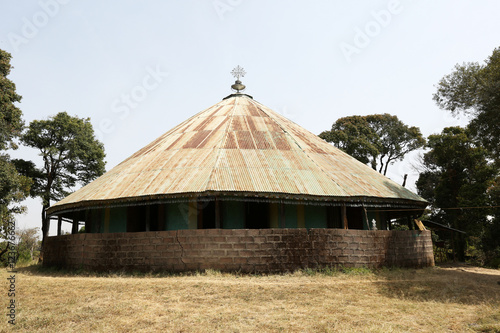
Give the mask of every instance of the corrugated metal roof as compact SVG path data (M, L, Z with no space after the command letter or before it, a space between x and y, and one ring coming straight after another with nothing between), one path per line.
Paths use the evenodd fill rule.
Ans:
M166 198L170 195L227 192L234 194L238 192L268 194L298 195L302 199L309 196L349 201L349 197L368 201L394 200L420 206L426 203L423 199L319 138L319 137L245 95L241 94L226 99L192 117L170 130L94 181L55 204L49 210L49 214L75 206L90 206L94 203L129 201L134 198Z

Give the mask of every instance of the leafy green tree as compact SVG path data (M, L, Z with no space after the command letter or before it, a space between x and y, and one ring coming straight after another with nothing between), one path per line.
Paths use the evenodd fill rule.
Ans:
M27 208L20 203L29 195L30 187L32 182L30 178L20 175L17 171L14 165L10 160L8 156L4 154L0 154L0 239L3 239L7 240L7 232L10 226L14 225L14 215L24 213ZM0 250L0 259L7 252L8 244L6 242L4 247Z
M12 67L10 63L11 58L10 54L0 49L0 152L9 149L16 149L17 147L15 140L20 134L24 125L22 118L22 111L14 104L21 101L21 96L17 94L15 84L7 78L10 73ZM8 225L14 222L14 214L18 214L25 211L25 207L20 204L28 195L31 182L29 178L20 175L11 161L9 155L4 153L0 153L0 238L6 239L6 232ZM0 257L7 251L6 248L0 251Z
M471 63L465 63L461 65L456 65L452 73L447 75L441 79L437 86L437 90L433 97L439 107L449 111L456 115L462 113L472 117L470 125L471 133L492 153L492 157L498 162L500 162L500 62L500 48L496 48L488 59L486 59L485 64Z
M370 127L365 117L361 116L350 116L348 117L340 118L333 124L330 131L325 131L319 134L319 137L326 141L331 143L336 147L341 149L348 154L366 164L370 161L370 157L378 154L380 149L377 135L374 130Z
M33 176L35 183L31 195L38 196L42 199L42 248L48 233L50 222L46 215L46 209L50 207L51 201L58 201L68 195L77 184L84 185L88 183L104 173L105 169L105 156L103 144L96 139L89 117L85 119L71 116L65 112L61 112L47 120L35 120L31 122L26 132L21 139L26 146L38 149L43 160L43 167L39 169L25 161L16 161L17 165L28 175Z
M423 156L423 164L426 170L422 171L416 184L419 195L420 195L431 203L433 208L431 216L432 220L466 232L469 237L481 237L486 226L489 222L488 217L490 212L491 202L489 190L493 184L496 173L495 167L488 161L488 151L474 141L470 130L459 127L447 127L439 134L429 136L427 147L431 149ZM455 247L459 260L464 260L466 245L466 238L457 238ZM485 207L480 209L473 209L469 207Z
M10 80L7 77L10 73L12 66L10 65L11 55L7 52L0 49L0 150L4 150L10 148L17 148L17 144L13 140L20 135L24 125L22 118L22 112L14 103L21 101L21 96L17 94L15 84Z
M395 116L386 113L366 116L367 121L376 134L379 139L379 147L380 145L379 156L372 156L372 166L375 167L378 163L380 173L386 175L388 166L396 161L404 160L404 156L410 152L420 148L424 146L426 141L422 135L419 128L407 126Z
M491 205L491 211L488 218L486 227L483 234L482 241L484 252L485 250L486 263L491 266L496 268L500 268L500 197L500 176L497 176L488 190L488 193Z
M421 147L425 144L425 140L417 127L410 127L406 125L395 116L388 114L375 114L377 115L359 116L351 116L338 119L333 125L331 130L322 132L319 136L364 163L370 163L372 168L386 175L388 166L397 161L403 159L406 154Z
M11 162L16 169L19 174L24 176L31 180L31 185L29 188L29 196L33 197L37 197L41 192L43 188L42 180L44 176L43 172L39 169L38 169L33 161L28 161L21 159L12 159Z
M20 175L16 169L14 164L12 163L7 155L0 155L0 212L2 220L9 219L14 214L24 213L26 207L19 205L29 194L31 182L32 182L30 178Z
M461 65L457 64L452 72L441 79L437 86L437 90L433 97L439 107L450 112L455 115L462 114L468 115L471 119L468 128L471 136L489 152L489 158L495 162L495 170L496 178L487 191L491 207L486 224L482 231L482 244L487 256L491 259L496 256L496 259L500 265L500 245L498 241L500 237L500 209L498 208L500 191L500 74L500 48L496 48L483 64L473 62L465 63Z
M17 240L17 244L18 260L26 262L29 262L33 260L39 244L39 228L29 228L27 229L20 229L16 231Z

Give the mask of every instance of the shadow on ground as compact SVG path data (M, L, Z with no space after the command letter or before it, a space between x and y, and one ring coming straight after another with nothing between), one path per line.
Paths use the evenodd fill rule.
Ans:
M460 264L445 265L432 268L414 269L383 269L374 271L375 281L371 281L377 288L378 293L386 297L413 301L467 304L473 305L486 304L500 307L500 270L486 269ZM50 268L46 268L39 265L32 265L25 267L18 267L18 272L29 275L53 277L114 277L118 276L125 277L154 277L159 278L171 276L185 276L203 274L194 272L178 273L172 273L164 272L160 273L126 272L122 271L114 272L95 272L83 270L73 270ZM240 276L248 274L232 273Z
M483 269L471 266L457 264L459 265L448 265L440 267L420 269L407 269L381 270L375 274L386 281L381 282L377 282L380 295L392 298L405 299L413 301L432 301L437 302L467 304L474 305L488 303L494 305L500 306L500 270Z

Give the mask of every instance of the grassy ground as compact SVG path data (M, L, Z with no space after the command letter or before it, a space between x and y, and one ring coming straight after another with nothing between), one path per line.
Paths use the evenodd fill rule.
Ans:
M475 332L500 332L500 270L489 270L466 266L445 267L416 270L382 270L373 272L365 269L356 269L344 272L330 270L321 272L308 270L284 275L253 276L210 272L182 276L117 274L102 275L83 272L73 273L42 270L37 265L19 269L16 275L16 326L8 324L6 315L1 315L0 331L51 332L136 332L140 331L189 332ZM1 292L4 312L9 300L7 294L9 273L3 268L0 273L5 290Z

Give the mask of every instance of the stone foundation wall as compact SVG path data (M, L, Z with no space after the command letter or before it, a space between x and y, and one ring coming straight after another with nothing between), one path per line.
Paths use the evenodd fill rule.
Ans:
M47 266L56 266L70 268L83 268L93 270L186 271L213 269L224 271L263 272L278 272L291 271L301 268L338 265L349 267L366 267L375 268L383 266L424 267L434 265L433 250L430 231L408 231L321 229L204 229L199 230L186 230L130 233L78 234L49 237L46 241L43 264Z

